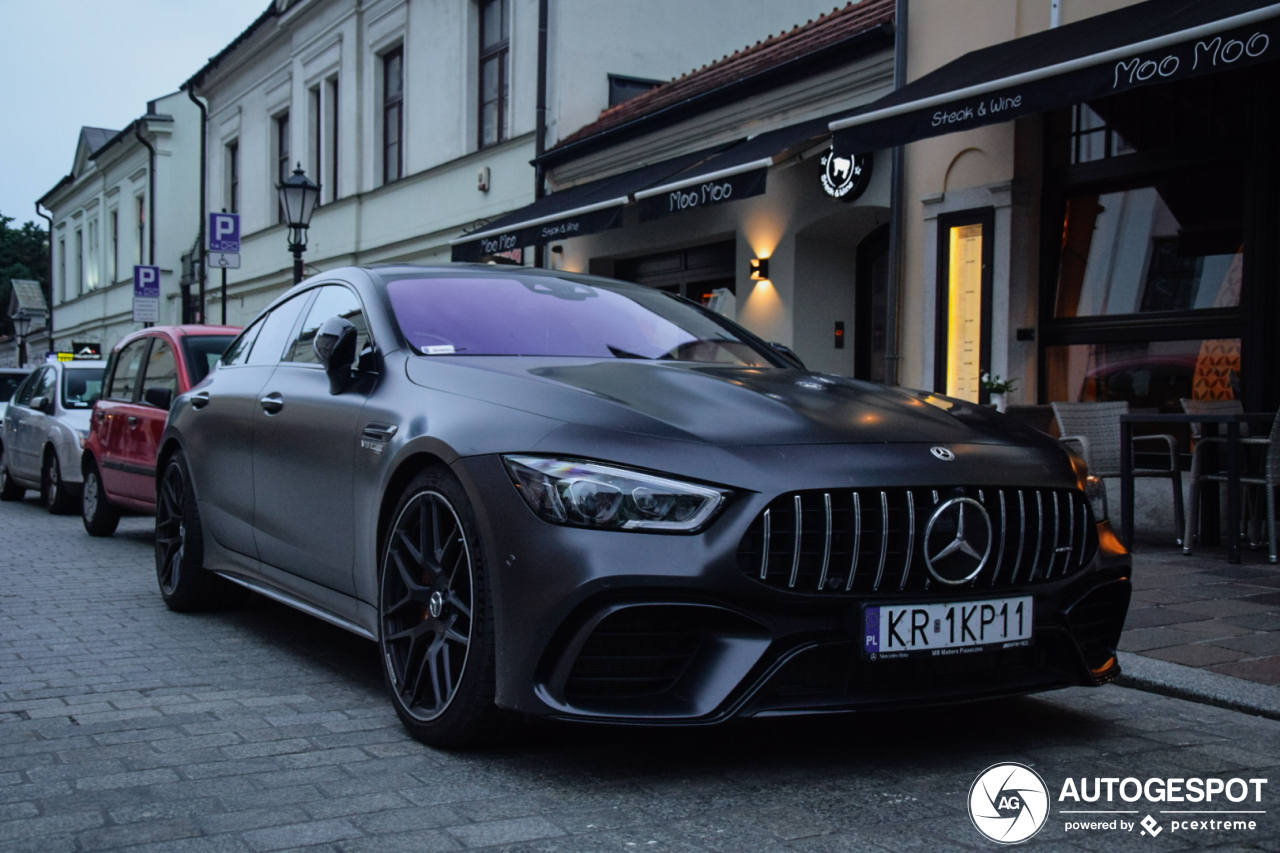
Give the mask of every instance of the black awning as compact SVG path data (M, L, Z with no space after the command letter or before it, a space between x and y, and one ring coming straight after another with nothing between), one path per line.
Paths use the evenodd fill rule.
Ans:
M767 169L788 153L817 139L827 137L829 119L823 118L804 122L754 136L670 176L660 184L634 193L639 206L641 222L659 218L688 209L699 208L738 200L765 193Z
M1179 80L1280 58L1280 4L1272 0L1151 0L970 53L856 112L831 123L837 153L846 156L1039 113L1144 86Z
M453 262L475 262L483 257L564 238L587 235L611 229L621 224L623 206L631 201L633 194L714 156L725 146L717 146L580 185L546 196L525 207L505 215L477 231L451 241Z

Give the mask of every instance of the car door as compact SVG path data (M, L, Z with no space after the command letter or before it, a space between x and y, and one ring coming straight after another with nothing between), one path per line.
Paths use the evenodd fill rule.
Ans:
M151 346L146 357L137 400L126 414L125 439L122 445L125 466L130 475L126 494L133 498L150 502L155 500L155 467L160 437L163 432L169 409L147 402L148 392L154 390L165 391L170 402L178 393L177 363L172 342L166 336L158 335L151 338Z
M361 334L357 352L369 340L363 310L356 293L342 284L321 285L290 347L265 388L254 426L254 475L256 540L261 561L343 593L353 594L354 520L353 482L355 453L360 441L358 419L367 397L354 389L332 396L327 376L311 345L319 326L330 317L342 316L354 323Z
M131 462L129 444L133 440L138 422L136 399L142 372L151 338L143 337L129 343L117 353L101 399L98 403L93 414L101 448L100 471L104 487L109 495L137 498L142 491L139 481L147 478ZM145 500L154 501L154 488Z
M36 370L18 390L11 401L6 415L5 432L5 452L10 474L25 479L31 479L29 472L31 465L30 458L29 417L32 411L29 406L36 389L40 386L46 368L41 368Z
M14 415L15 427L13 463L10 472L30 482L38 482L41 475L42 454L45 436L48 430L50 417L30 404L44 400L54 400L57 393L57 370L52 364L41 368L22 404L18 406Z
M253 428L262 390L276 368L287 345L292 342L296 324L312 294L309 290L280 304L258 319L232 344L206 382L190 396L191 410L184 419L182 439L196 488L202 520L220 545L245 555L257 557L254 533L254 507Z

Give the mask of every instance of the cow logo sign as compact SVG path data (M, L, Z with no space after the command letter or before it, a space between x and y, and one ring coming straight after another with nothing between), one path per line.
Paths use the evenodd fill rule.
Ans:
M862 154L845 157L837 156L833 150L829 150L821 159L823 170L821 181L824 190L831 198L844 202L854 201L864 193L870 180L873 160L871 153Z
M986 839L1001 844L1017 844L1030 839L1045 825L1049 811L1049 794L1043 779L1032 768L1016 763L999 763L985 770L974 781L969 792L968 809L973 825Z

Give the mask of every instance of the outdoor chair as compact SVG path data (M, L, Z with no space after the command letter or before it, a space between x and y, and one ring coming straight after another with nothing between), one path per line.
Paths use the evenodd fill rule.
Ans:
M1119 477L1121 473L1120 416L1129 413L1129 402L1089 403L1053 402L1052 407L1060 429L1062 443L1076 446L1088 465L1090 473L1102 479ZM1168 456L1168 468L1150 468L1133 466L1132 473L1134 478L1168 478L1171 482L1173 497L1175 537L1178 544L1182 544L1185 517L1181 484L1181 474L1178 464L1178 442L1172 435L1135 435L1131 442L1135 446L1141 443L1163 443ZM1122 450L1132 454L1133 446Z
M1280 412L1278 412L1268 438L1241 435L1238 443L1245 447L1265 447L1265 458L1260 472L1243 472L1239 477L1240 486L1262 486L1266 494L1264 517L1268 533L1269 559L1272 564L1277 563L1276 489L1280 484ZM1186 525L1183 548L1184 553L1190 554L1193 533L1197 527L1199 519L1199 503L1201 483L1207 481L1216 483L1227 482L1228 478L1224 472L1203 470L1201 446L1207 447L1212 443L1226 443L1225 437L1201 437L1193 455L1189 501L1190 505ZM1187 409L1193 413L1202 413L1198 410ZM1239 531L1232 531L1230 535L1239 535ZM1183 404L1198 402L1185 400Z

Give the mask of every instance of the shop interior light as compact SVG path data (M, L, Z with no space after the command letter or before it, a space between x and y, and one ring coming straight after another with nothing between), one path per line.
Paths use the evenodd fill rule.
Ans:
M751 280L756 281L769 280L769 258L755 258L750 261L750 266L751 272L750 276Z

